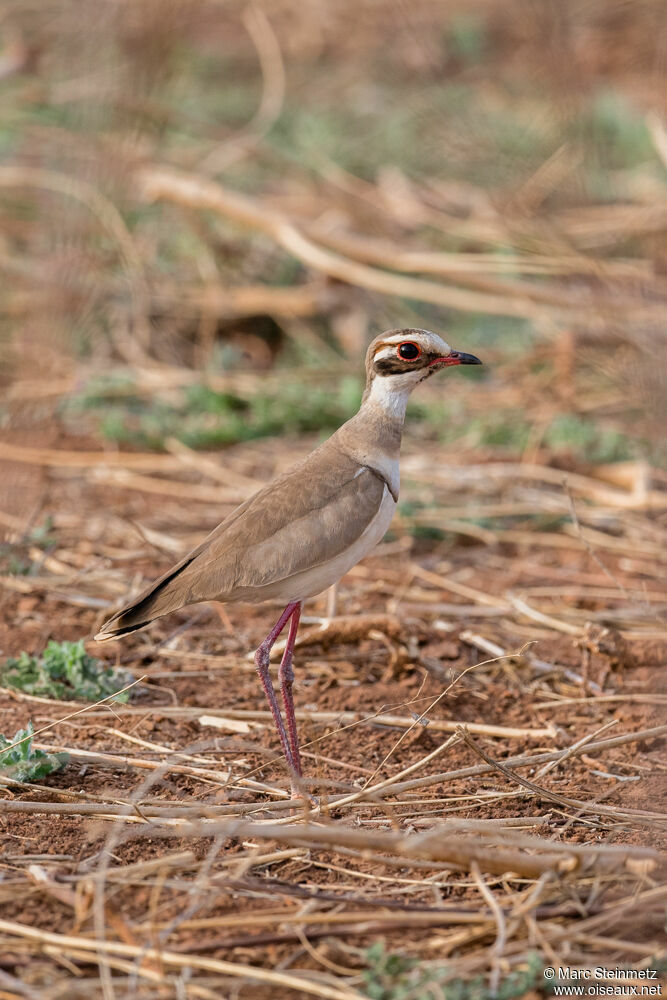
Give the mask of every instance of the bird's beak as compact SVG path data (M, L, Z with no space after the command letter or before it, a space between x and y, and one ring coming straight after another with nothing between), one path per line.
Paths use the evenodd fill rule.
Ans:
M448 355L435 359L431 364L439 367L459 365L481 365L482 361L472 354L465 353L460 351L452 350Z

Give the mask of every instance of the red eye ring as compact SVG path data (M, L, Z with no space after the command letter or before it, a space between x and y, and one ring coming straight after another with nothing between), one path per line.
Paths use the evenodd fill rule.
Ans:
M421 349L415 342L407 341L398 345L397 350L397 355L401 360L414 361L421 356Z

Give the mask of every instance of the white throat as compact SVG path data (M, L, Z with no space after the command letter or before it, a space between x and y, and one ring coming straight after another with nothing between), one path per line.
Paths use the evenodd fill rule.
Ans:
M365 403L381 409L390 419L404 421L406 409L411 392L414 387L414 381L411 376L409 381L401 381L406 377L398 375L385 377L377 376L373 379L370 392Z

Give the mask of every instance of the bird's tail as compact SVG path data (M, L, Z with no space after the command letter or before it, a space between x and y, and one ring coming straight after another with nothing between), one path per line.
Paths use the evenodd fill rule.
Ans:
M188 555L182 562L173 567L159 579L140 593L136 599L117 612L103 624L100 630L94 637L96 641L107 641L140 630L158 618L193 602L188 600L180 579L182 573L190 564L198 553L198 549Z

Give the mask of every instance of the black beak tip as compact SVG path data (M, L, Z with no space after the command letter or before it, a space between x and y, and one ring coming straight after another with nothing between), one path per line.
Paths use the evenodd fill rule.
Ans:
M462 365L482 365L483 363L480 359L473 355L459 351L452 351L451 353L452 357L457 359L458 363Z

